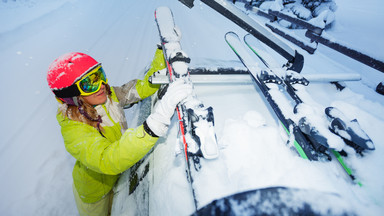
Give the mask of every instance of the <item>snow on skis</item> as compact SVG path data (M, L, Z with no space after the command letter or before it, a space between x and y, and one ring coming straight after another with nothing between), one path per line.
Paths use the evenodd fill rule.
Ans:
M343 147L344 143L340 143L339 138L332 138L336 135L343 139L346 143L355 149L357 153L361 153L364 150L374 150L374 146L371 140L365 132L361 128L356 120L349 120L341 111L334 107L329 107L325 108L316 103L309 105L307 104L299 97L298 92L306 98L312 98L306 91L305 86L309 85L309 81L299 73L291 70L285 70L280 67L272 67L264 58L272 59L267 51L263 50L262 44L255 38L248 34L244 38L245 43L272 74L275 74L283 80L285 88L289 95L296 103L295 110L294 109L295 114L300 114L299 110L305 112L300 116L304 117L314 113L323 118L311 119L308 123L321 130L322 134L327 138L327 141L332 149L341 150ZM324 122L324 124L316 124L316 122ZM316 110L319 113L315 113Z
M213 159L217 158L219 154L214 126L214 122L213 109L210 107L206 108L201 101L197 99L196 95L192 95L187 98L177 106L176 110L180 128L179 132L181 136L186 162L186 170L188 180L191 186L195 209L196 211L200 206L194 185L194 179L197 173L202 167L200 159ZM159 32L161 44L166 62L169 82L173 82L177 80L183 80L192 84L188 70L188 66L190 59L184 51L182 51L180 41L181 37L181 33L175 24L172 12L168 7L158 7L155 12L155 18Z
M248 53L244 46L241 42L237 34L233 32L228 32L225 36L225 40L241 61L248 69L250 74L254 81L262 92L269 104L281 123L288 135L293 135L293 144L300 156L306 159L313 160L319 160L319 155L313 148L300 130L296 123L291 119L286 117L276 102L271 95L272 91L279 93L279 90L269 88L261 78L269 77L263 80L276 83L282 82L277 76L269 76L266 71L262 71L257 63Z
M228 32L225 36L226 41L242 62L248 69L258 87L261 89L268 102L273 109L277 117L285 128L294 128L295 130L287 130L288 135L293 134L296 149L301 157L313 160L319 160L323 158L330 161L332 160L331 152L337 160L342 166L347 174L356 182L361 185L356 179L351 170L343 160L345 144L347 144L353 148L360 154L365 150L373 150L374 146L367 134L360 127L356 120L349 120L340 111L333 107L324 108L319 105L315 106L306 104L297 93L299 88L301 95L306 95L306 98L310 97L304 88L310 83L302 75L294 71L286 71L271 63L273 59L260 45L256 39L251 40L252 36L248 35L244 36L244 42L258 58L259 62L248 53L244 45L236 33L232 32ZM284 103L282 99L287 99L293 101L293 103ZM301 87L294 89L294 85Z

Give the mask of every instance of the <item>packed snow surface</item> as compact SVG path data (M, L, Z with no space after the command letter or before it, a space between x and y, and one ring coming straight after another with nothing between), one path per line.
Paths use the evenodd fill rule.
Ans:
M0 215L76 215L77 211L72 192L72 169L75 162L74 158L66 152L56 118L57 103L46 82L47 70L52 61L67 52L85 52L102 63L111 85L121 85L132 79L143 77L143 72L153 57L159 38L154 18L154 10L160 6L170 7L182 34L182 48L192 60L191 66L202 65L213 68L222 62L232 62L233 67L238 67L237 58L224 41L224 33L235 30L241 37L247 33L199 1L195 1L195 8L189 9L176 0L107 1L97 0L1 0L0 5L0 69L2 77L0 83L2 104L1 113L0 173L2 177L0 189ZM361 156L356 154L351 148L345 147L348 157L346 162L363 186L352 183L335 160L314 162L302 159L285 143L289 139L266 104L258 88L250 83L238 84L195 84L196 95L207 106L213 106L215 117L215 128L220 149L219 159L201 162L204 168L195 182L200 187L197 195L202 206L221 197L244 191L272 186L287 186L315 191L336 193L347 203L340 206L330 200L321 200L316 206L321 209L329 207L350 209L358 215L381 215L384 209L384 96L377 94L374 90L377 84L384 81L384 74L319 44L314 56L294 46L290 45L305 56L304 74L359 73L362 81L346 82L347 88L342 91L327 83L313 83L306 87L308 94L301 95L308 105L318 107L335 106L350 119L357 119L361 127L373 141L376 149ZM187 215L193 213L193 203L188 183L186 179L183 154L175 155L177 144L177 125L174 120L167 137L160 140L153 153L156 157L151 165L150 185L140 185L141 188L150 188L151 195L148 199L147 206L132 205L135 201L130 197L120 195L115 204L125 204L120 210L125 214L140 209L145 209L152 215ZM381 60L384 60L383 1L377 0L335 0L337 7L332 27L326 30L326 36ZM126 112L132 126L140 106L136 105ZM123 191L126 185L120 180L117 190ZM258 18L258 22L267 22L262 18ZM243 8L241 3L237 3L238 8ZM285 106L293 106L287 101Z

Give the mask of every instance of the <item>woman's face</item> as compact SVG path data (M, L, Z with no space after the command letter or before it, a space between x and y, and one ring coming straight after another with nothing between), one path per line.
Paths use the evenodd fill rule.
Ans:
M86 102L91 105L95 106L96 105L104 104L106 102L107 98L106 88L104 84L102 84L99 91L91 95L87 96L82 96L85 102Z

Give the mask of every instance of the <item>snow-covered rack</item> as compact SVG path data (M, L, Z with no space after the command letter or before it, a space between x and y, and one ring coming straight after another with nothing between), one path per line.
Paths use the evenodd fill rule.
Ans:
M228 68L214 67L203 67L189 68L191 80L196 84L220 83L223 84L253 84L252 79L246 69L242 68ZM356 73L335 73L333 74L309 74L305 76L308 81L313 82L332 82L355 81L361 81L361 75ZM165 75L154 75L149 79L152 84L165 84L169 83L169 78Z
M258 15L268 18L271 22L264 24L274 32L279 35L283 37L307 51L308 53L312 54L316 51L318 43L320 43L345 55L375 69L379 71L384 72L384 62L380 60L374 58L360 51L351 48L343 44L342 42L327 38L328 37L322 35L324 29L305 21L291 16L287 14L283 13L279 11L269 10L267 12L259 9L259 8L246 5L246 9L250 10ZM305 36L311 40L311 43L305 42L296 37L274 22L279 19L282 19L292 23L305 29L306 29Z

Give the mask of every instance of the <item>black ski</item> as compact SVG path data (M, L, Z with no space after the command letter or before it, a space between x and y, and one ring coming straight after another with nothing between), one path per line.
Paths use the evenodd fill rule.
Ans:
M328 117L329 123L329 130L335 134L340 137L349 145L355 149L358 154L365 150L373 150L375 149L374 145L372 141L368 136L361 128L357 120L349 120L341 111L334 107L326 107L324 113ZM292 85L299 84L306 86L309 84L309 81L300 74L293 71L283 71L285 73L277 75L284 81L284 86L287 91L292 99L296 102L296 107L304 103L297 94L296 91L296 88ZM260 53L261 45L259 42L257 47L257 39L248 34L244 38L245 43L252 51L256 55L260 61L272 74L276 74L276 72L267 62ZM268 55L268 53L264 52L263 55ZM302 87L302 91L306 91Z
M255 78L255 82L262 91L271 106L278 108L273 108L280 121L284 125L284 119L287 119L282 113L277 103L273 101L273 96L278 96L275 91L272 96L269 92L268 85L277 85L284 88L279 90L286 92L296 104L296 105L291 113L296 113L296 107L299 105L304 103L296 93L292 85L294 83L308 84L308 81L299 74L294 75L290 74L284 76L275 74L266 60L254 51L258 55L260 60L266 69L261 69L259 65L246 51L237 34L232 32L228 32L225 37L227 42L239 58L248 69L251 75ZM303 137L305 141L303 145L312 150L312 155L316 155L315 160L325 156L329 161L333 160L329 152L330 151L341 165L344 170L353 181L361 186L362 184L356 178L350 169L344 161L342 155L337 151L329 147L326 136L319 132L315 125L304 116L296 123L291 120L293 125L296 127L298 132L294 134L297 141L297 137ZM342 115L337 114L334 117L335 119ZM369 143L368 146L372 147L373 144ZM311 160L313 158L307 157ZM358 149L355 149L358 153Z
M375 148L373 143L366 133L361 129L356 119L350 120L344 116L341 111L334 107L326 107L325 113L329 122L329 130L334 134L338 136L348 145L355 149L356 152L360 154L365 150L374 150ZM295 84L308 85L309 83L306 79L299 74L292 71L284 74L279 74L279 77L283 80L285 89L293 100L296 102L296 107L304 103L296 93L296 89L291 85ZM314 127L310 121L307 122L305 117L302 117L299 122L300 128L303 133L307 135L307 137L312 143L317 151L326 151L326 149L317 149L316 146L318 146L317 142L324 144L321 146L326 146L327 140L319 131L316 127ZM243 38L247 45L256 55L262 64L269 69L272 74L275 74L274 71L268 63L256 49L255 44L251 44L250 38L253 36L247 35ZM346 165L340 152L331 148L329 149L343 167L345 171L357 184L362 185L354 176L350 168Z
M241 61L247 68L254 82L262 92L264 96L268 102L270 106L278 118L288 135L294 135L294 142L293 144L300 156L306 159L313 160L318 160L320 156L318 153L310 143L306 136L302 132L297 124L290 118L285 116L280 108L274 100L270 92L270 88L265 83L276 83L278 86L282 82L280 78L271 74L266 71L262 71L246 51L237 34L233 32L228 32L225 36L225 40Z
M252 19L246 14L242 11L226 0L200 0L204 3L245 30L262 41L288 60L287 65L293 70L297 71L301 71L302 67L303 67L304 59L302 55L278 38L271 32L261 25ZM193 7L194 0L178 0L190 8Z

